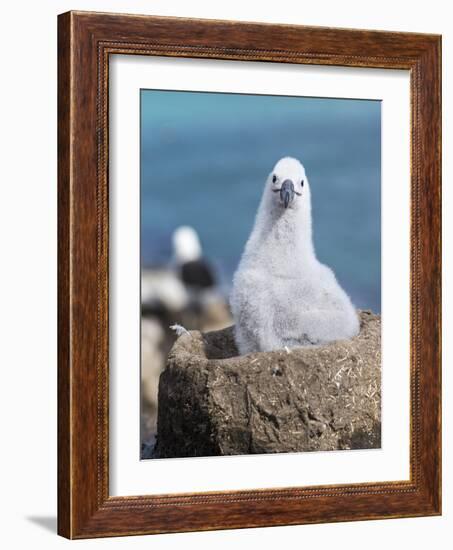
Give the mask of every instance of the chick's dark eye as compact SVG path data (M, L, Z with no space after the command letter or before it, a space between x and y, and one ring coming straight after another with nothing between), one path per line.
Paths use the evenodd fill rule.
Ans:
M302 188L304 184L304 180L301 180L301 186Z
M277 180L277 179L276 175L273 175L272 181L274 184Z

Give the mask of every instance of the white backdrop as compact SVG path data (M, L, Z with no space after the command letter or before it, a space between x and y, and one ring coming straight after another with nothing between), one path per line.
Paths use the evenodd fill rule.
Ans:
M443 33L444 71L444 152L452 149L453 119L451 113L453 58L453 25L449 22L448 3L437 0L407 3L384 0L375 5L361 2L327 0L304 4L286 0L270 5L232 0L209 3L204 0L106 1L96 0L24 2L19 0L2 8L2 81L0 89L1 181L0 217L2 258L0 276L1 368L0 403L2 420L0 486L1 495L2 545L7 548L40 547L51 549L73 544L86 548L93 547L166 548L182 545L186 548L227 548L234 544L273 548L278 545L315 545L319 548L339 547L376 549L403 543L417 549L429 547L448 548L447 537L453 521L451 489L453 477L447 466L453 459L450 449L453 400L446 402L445 395L453 391L451 370L444 368L444 517L276 528L89 541L71 543L55 536L56 494L56 67L56 14L65 10L78 9L247 20L332 26ZM444 327L452 327L452 301L448 279L452 280L453 186L444 185L444 204L451 204L444 212ZM444 366L453 362L451 339L444 337ZM444 182L453 181L452 162L445 158Z
M410 148L410 91L409 72L396 70L303 66L274 63L261 64L220 60L203 60L134 56L113 56L110 62L110 91L109 102L111 131L110 148L110 269L110 490L112 495L131 495L297 486L409 479L409 357L409 308ZM382 100L382 328L382 449L318 453L287 453L266 455L194 458L181 460L138 460L140 417L139 391L140 371L140 287L140 218L139 99L140 89L172 89L297 95L343 97Z

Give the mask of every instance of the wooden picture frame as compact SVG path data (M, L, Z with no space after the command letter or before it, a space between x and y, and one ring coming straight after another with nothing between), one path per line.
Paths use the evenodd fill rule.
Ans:
M441 513L441 128L441 37L433 35L325 28L80 12L70 12L58 16L58 258L58 533L69 538L80 538L343 521L436 515ZM110 54L189 57L410 70L411 102L411 231L410 418L410 481L342 485L128 497L109 496L109 398L109 306L108 106L109 58Z

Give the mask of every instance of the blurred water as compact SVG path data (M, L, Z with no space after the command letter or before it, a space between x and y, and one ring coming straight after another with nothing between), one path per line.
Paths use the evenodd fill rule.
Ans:
M266 177L277 160L283 156L294 156L303 162L312 188L314 239L318 258L332 268L357 307L380 312L381 306L381 207L380 200L381 160L381 105L379 101L334 99L141 90L141 249L143 266L165 263L171 259L171 234L180 224L192 225L200 235L205 254L215 265L227 290L251 229Z

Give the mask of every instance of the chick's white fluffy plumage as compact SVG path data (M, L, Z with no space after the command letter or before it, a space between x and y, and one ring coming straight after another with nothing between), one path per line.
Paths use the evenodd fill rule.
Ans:
M310 187L303 165L296 159L287 157L280 160L268 176L253 228L234 278L230 302L235 324L235 335L236 343L241 354L310 345L320 345L331 341L353 337L360 331L357 313L348 296L338 283L332 270L318 261L313 247Z

